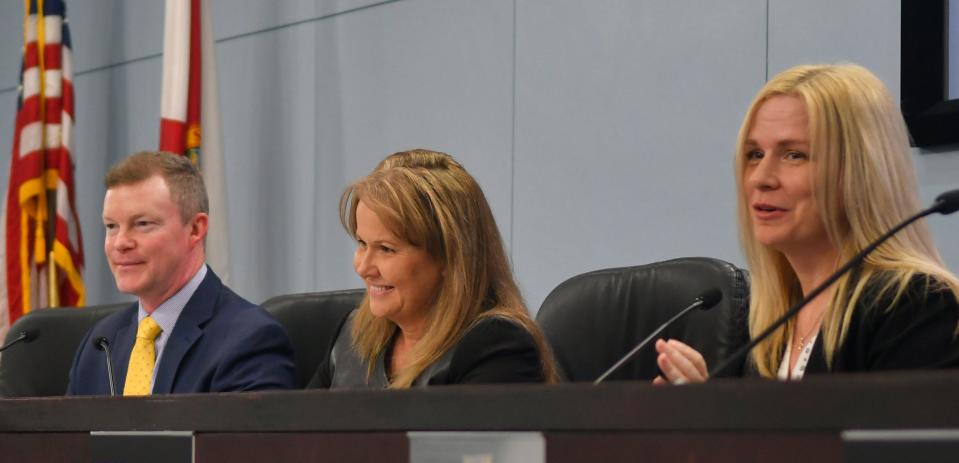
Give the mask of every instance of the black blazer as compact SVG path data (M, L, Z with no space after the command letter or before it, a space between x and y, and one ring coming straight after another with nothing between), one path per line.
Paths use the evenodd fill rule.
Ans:
M537 346L531 334L522 327L502 318L490 317L479 321L464 334L461 339L438 360L423 371L414 382L412 386L493 383L522 383L545 382L545 377ZM369 364L354 351L351 330L355 309L342 326L329 357L322 362L307 388L386 388L389 383L386 371L387 351L376 359L372 375L368 374Z
M827 368L824 355L821 336L817 339L805 373L810 374L841 372L943 368L959 366L959 340L955 334L959 320L959 304L954 293L947 288L935 288L936 282L925 275L915 275L896 304L890 307L896 288L879 295L879 284L871 282L867 285L855 308L846 338L835 355L832 370Z

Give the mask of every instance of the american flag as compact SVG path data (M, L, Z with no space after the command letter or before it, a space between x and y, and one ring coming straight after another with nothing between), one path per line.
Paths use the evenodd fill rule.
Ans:
M25 0L24 42L9 185L5 210L5 230L6 316L0 323L12 321L35 308L51 306L79 306L84 304L84 288L82 277L84 262L81 233L76 209L75 190L71 151L74 116L71 43L64 2L60 0Z

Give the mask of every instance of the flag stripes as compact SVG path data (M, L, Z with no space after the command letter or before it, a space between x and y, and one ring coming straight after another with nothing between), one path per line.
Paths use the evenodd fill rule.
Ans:
M72 75L71 40L63 0L25 0L24 39L18 102L5 216L4 246L7 299L0 302L0 308L6 308L6 321L10 322L35 308L53 305L83 305L85 292L82 277L84 262L81 231L76 210L75 188L71 152L75 108Z

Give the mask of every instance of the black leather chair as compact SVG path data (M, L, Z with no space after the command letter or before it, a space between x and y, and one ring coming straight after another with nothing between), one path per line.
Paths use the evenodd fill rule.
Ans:
M709 366L713 366L748 341L747 321L749 284L747 272L727 262L711 258L694 257L677 259L640 266L599 270L576 276L562 283L549 294L537 314L537 319L552 347L561 370L568 381L593 381L659 326L691 303L698 295L711 288L718 288L723 294L723 299L709 311L695 310L663 332L661 337L680 340L701 351ZM654 346L651 344L606 380L650 380L659 374ZM741 374L742 365L728 371L734 375Z
M93 325L103 317L129 305L129 303L114 304L79 308L58 308L34 310L17 320L10 329L4 343L11 341L24 331L30 333L32 340L15 345L0 354L0 397L57 396L65 394L69 380L69 373L75 353L84 336Z
M286 328L294 348L297 380L297 386L301 388L306 386L324 357L329 355L336 337L345 321L348 314L359 305L366 290L362 289L295 294L278 296L263 302L262 306L269 312Z

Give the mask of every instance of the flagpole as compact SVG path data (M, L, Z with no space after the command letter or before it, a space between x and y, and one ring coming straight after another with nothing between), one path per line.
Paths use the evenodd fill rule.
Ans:
M54 258L54 251L51 250L48 255L48 278L49 282L48 287L48 307L59 307L60 304L59 299L59 288L57 276L56 265Z

